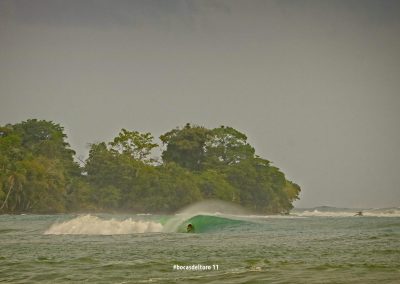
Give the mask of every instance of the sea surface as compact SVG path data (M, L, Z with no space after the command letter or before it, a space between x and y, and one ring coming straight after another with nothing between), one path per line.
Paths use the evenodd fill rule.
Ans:
M297 209L286 216L266 216L223 214L219 212L206 212L165 216L144 214L118 215L105 214L85 215L70 214L62 215L0 215L0 282L5 283L195 283L400 283L400 208L363 210L363 216L353 216L357 210L322 207L315 209ZM185 233L185 226L191 222L195 228L195 233Z

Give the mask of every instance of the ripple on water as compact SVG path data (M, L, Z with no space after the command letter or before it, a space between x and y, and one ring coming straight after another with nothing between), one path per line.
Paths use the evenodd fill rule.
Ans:
M96 235L42 235L57 219L62 222L74 219L75 216L61 216L41 216L37 221L34 216L8 217L2 220L0 236L0 281L7 283L78 283L82 282L97 283L251 283L290 283L295 279L297 283L395 283L400 277L400 249L398 228L399 218L374 218L370 216L368 220L351 218L324 219L318 218L286 219L263 219L254 226L247 224L244 232L240 229L205 234L152 233L102 236ZM210 272L178 272L173 270L173 264L219 264L219 270ZM126 217L114 217L118 221ZM384 230L395 230L390 232Z

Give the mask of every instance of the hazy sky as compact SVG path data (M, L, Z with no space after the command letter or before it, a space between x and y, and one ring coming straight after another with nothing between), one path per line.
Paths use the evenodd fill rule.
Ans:
M245 133L259 155L270 160L302 188L301 200L295 203L299 207L326 205L349 207L379 207L400 206L400 1L300 1L230 1L193 1L161 0L157 1L51 0L0 0L0 125L19 122L31 118L52 120L65 126L71 146L82 156L87 156L87 143L110 140L123 127L132 130L152 132L155 137L173 128L190 122L212 128L221 125L229 125Z

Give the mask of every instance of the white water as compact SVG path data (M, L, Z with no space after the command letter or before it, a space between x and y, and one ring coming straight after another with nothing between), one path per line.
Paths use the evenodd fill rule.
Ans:
M339 209L335 208L319 209L304 209L302 210L296 209L289 215L271 215L263 216L246 214L243 208L237 205L225 202L217 201L204 201L192 205L181 210L164 225L156 222L150 221L132 220L131 218L123 220L119 220L111 219L107 220L91 215L84 215L65 222L53 224L44 234L53 235L75 234L90 235L106 235L129 234L155 232L176 232L178 227L187 220L197 215L206 215L223 216L234 219L245 219L272 218L296 218L319 217L354 217L357 211L362 211L364 217L400 217L400 208L366 209ZM354 218L361 218L357 216Z
M79 216L71 220L65 222L53 224L44 234L51 235L62 235L66 234L83 235L106 235L127 234L157 232L175 232L180 224L192 217L200 214L209 215L236 214L244 214L245 212L240 206L221 201L212 200L196 203L187 207L180 211L163 226L162 224L156 222L150 221L133 220L130 218L122 221L113 219L107 220L91 215L87 215ZM136 214L139 215L149 215L147 214Z
M309 217L351 217L356 216L354 217L360 217L355 215L358 211L362 211L363 216L370 217L400 217L400 208L388 208L386 209L353 209L355 210L348 209L341 211L331 210L333 211L317 210L319 209L311 210L305 210L300 212L298 211L290 214L294 216Z
M44 234L52 234L56 235L71 234L94 235L105 235L128 234L139 233L156 232L160 232L163 230L163 226L159 223L148 221L136 221L131 219L131 218L121 221L113 219L107 220L101 219L95 216L88 215L84 215L62 223L53 224Z

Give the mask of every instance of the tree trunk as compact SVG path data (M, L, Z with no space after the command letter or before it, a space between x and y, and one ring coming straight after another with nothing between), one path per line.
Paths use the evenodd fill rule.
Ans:
M14 179L12 176L9 178L10 182L9 190L3 203L1 207L0 206L0 210L2 210L7 202L10 194L12 190L14 187Z

